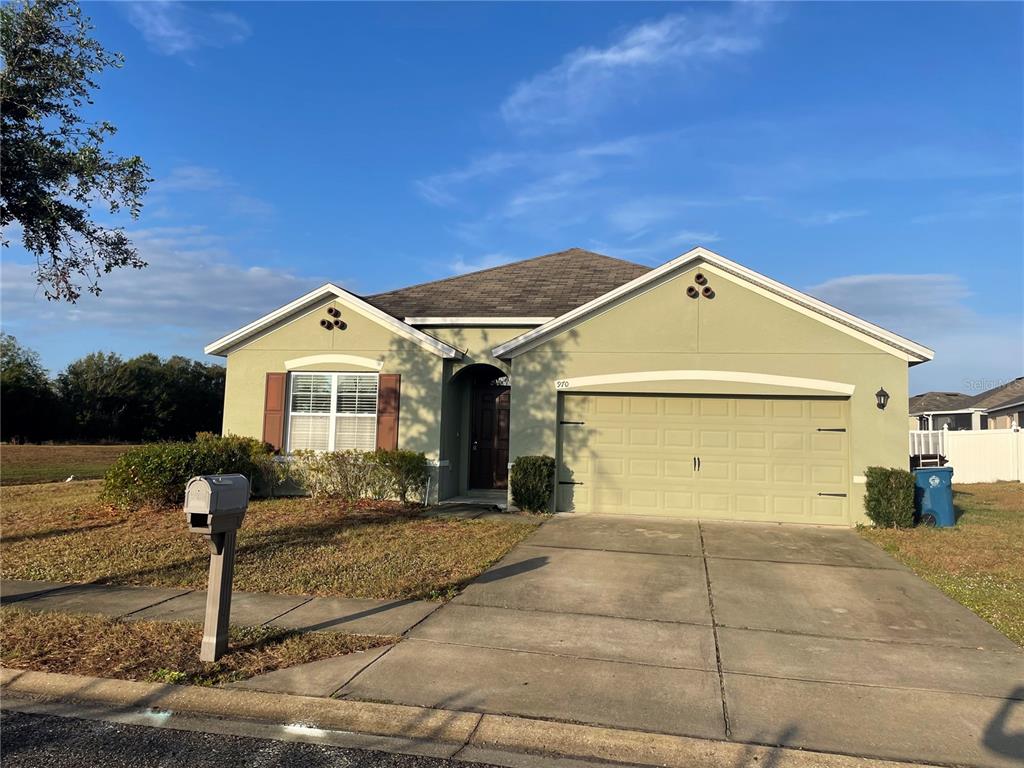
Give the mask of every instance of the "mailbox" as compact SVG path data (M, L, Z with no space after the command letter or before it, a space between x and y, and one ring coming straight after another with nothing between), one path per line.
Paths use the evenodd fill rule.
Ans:
M200 476L192 478L186 485L184 511L189 532L201 534L207 539L211 555L203 638L200 651L200 660L214 662L227 651L232 583L237 531L242 525L249 499L249 482L245 476L238 474Z
M249 483L245 476L238 474L201 476L192 478L186 486L184 511L190 532L209 535L234 531L241 527L246 512L249 496Z

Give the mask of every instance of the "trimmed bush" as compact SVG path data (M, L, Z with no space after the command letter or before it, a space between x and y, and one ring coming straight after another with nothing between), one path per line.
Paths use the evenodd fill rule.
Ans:
M531 512L545 512L549 511L554 488L555 460L551 456L536 455L516 457L510 470L510 484L513 502L520 509Z
M104 475L102 499L125 509L183 503L185 486L189 479L198 475L238 473L248 477L251 486L257 486L264 480L272 459L272 447L258 440L235 436L221 437L203 432L193 442L172 442L147 444L130 448L117 459Z
M868 467L866 471L866 492L864 502L866 513L877 527L905 528L912 527L915 522L915 479L912 473L903 469L879 467Z
M411 496L424 497L428 471L425 454L411 451L398 451L378 450L370 452L347 450L331 452L298 452L289 457L289 474L312 498L336 498L349 501L365 498L383 499L395 498L407 504Z
M424 453L405 450L387 450L379 449L373 453L373 460L382 471L389 483L391 493L404 504L408 502L410 495L414 495L425 501L427 480L429 475L428 464Z

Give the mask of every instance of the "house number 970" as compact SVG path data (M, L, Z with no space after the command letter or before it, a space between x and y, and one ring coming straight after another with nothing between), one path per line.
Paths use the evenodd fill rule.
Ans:
M557 389L565 389L569 388L570 381L566 380L556 380L555 385Z

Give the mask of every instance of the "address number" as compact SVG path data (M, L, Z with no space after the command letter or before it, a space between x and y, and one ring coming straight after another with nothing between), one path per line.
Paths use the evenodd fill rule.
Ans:
M555 385L557 389L565 389L569 388L570 384L569 380L556 380Z

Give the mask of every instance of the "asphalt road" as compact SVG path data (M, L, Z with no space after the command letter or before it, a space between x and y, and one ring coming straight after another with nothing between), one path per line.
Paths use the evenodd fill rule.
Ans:
M79 719L5 711L0 714L0 755L4 768L81 768L85 766L103 766L107 768L230 768L234 766L263 767L330 768L468 768L471 764L457 761L262 739L217 735ZM489 768L478 763L472 768Z

